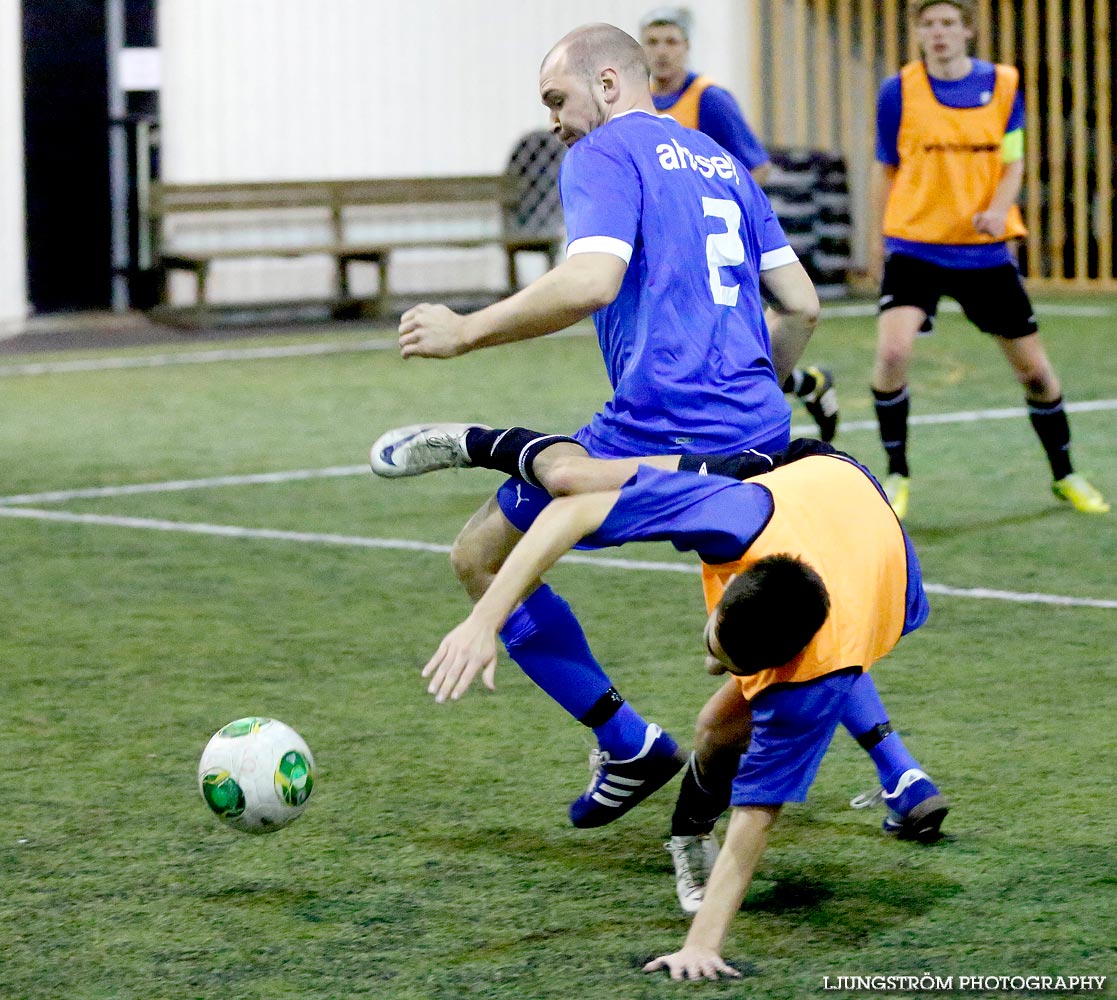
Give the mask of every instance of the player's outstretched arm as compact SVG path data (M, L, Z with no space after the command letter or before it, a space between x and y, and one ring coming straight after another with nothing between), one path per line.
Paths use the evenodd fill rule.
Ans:
M798 260L791 263L760 272L760 278L771 298L768 319L774 364L777 376L781 384L788 378L805 349L819 318L820 306L816 290L807 272Z
M475 313L460 315L442 305L423 303L413 307L402 315L399 327L399 344L402 357L454 357L480 348L529 339L567 328L613 301L618 293L627 267L623 259L609 253L581 253L569 258L517 293Z
M556 500L546 507L507 558L488 589L475 606L468 618L448 634L422 672L423 678L429 678L428 691L439 702L461 698L479 672L487 689L494 689L498 631L518 604L537 587L541 576L581 539L601 526L617 501L618 491L580 495Z
M721 951L732 918L740 908L766 844L768 831L780 810L781 806L748 806L733 808L724 844L709 878L705 897L680 950L654 959L644 966L644 971L668 970L672 979L717 979L721 976L737 977L741 974L722 960Z

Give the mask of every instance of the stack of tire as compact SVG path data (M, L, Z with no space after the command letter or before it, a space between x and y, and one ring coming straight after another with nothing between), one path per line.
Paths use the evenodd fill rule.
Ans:
M847 292L846 280L851 261L850 245L851 231L850 198L848 190L846 168L842 158L831 153L815 151L774 150L770 152L772 167L765 189L790 243L815 283L820 299L831 300L844 297Z

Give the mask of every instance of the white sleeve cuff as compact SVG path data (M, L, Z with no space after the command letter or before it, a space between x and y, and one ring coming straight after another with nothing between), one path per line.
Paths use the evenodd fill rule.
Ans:
M633 250L632 246L620 239L604 236L591 236L577 239L568 244L566 252L568 257L583 253L609 253L622 259L626 264L630 262Z
M786 265L797 261L798 257L790 245L785 246L763 253L760 258L759 271L764 271Z

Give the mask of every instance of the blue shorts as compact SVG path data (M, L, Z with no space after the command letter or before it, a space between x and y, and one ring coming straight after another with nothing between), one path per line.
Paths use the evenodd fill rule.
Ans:
M510 478L497 490L496 499L504 516L519 531L525 533L551 499L546 491L516 478ZM770 440L755 446L755 450L768 454L782 450L788 446L789 436L786 430ZM609 455L586 447L592 457L607 458L631 457L629 452L620 450ZM582 443L586 444L588 428L582 428L574 437ZM748 446L742 445L740 451L745 451ZM575 548L585 548L579 544Z
M804 801L846 706L851 688L861 674L860 668L851 668L802 683L778 686L761 692L752 702L753 730L748 751L743 757L732 787L731 806L770 805Z

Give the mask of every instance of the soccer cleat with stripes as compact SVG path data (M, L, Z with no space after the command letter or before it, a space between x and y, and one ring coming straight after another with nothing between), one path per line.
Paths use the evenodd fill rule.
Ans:
M831 370L811 366L806 369L807 373L815 378L815 388L808 394L800 397L808 413L819 427L820 439L824 442L830 442L835 437L840 417L838 400Z
M907 514L910 496L910 478L896 473L888 475L882 484L887 499L898 519L903 520Z
M941 838L940 827L951 806L925 772L915 767L903 772L892 789L882 788L856 796L849 804L854 808L863 808L883 803L889 811L882 822L883 831L900 839L931 843Z
M443 469L468 467L472 464L465 446L467 432L472 428L489 429L483 425L460 423L434 423L411 425L390 430L379 437L370 449L370 464L373 472L382 477L391 478L414 476Z
M1095 487L1079 473L1072 473L1065 477L1052 483L1052 491L1057 498L1071 504L1075 510L1085 513L1108 513L1111 509L1109 504Z
M687 755L679 750L674 740L656 724L648 724L644 744L638 755L624 760L613 760L609 753L596 748L590 752L591 780L586 792L572 803L569 809L569 818L576 828L591 828L603 826L618 819L668 782L687 763Z

